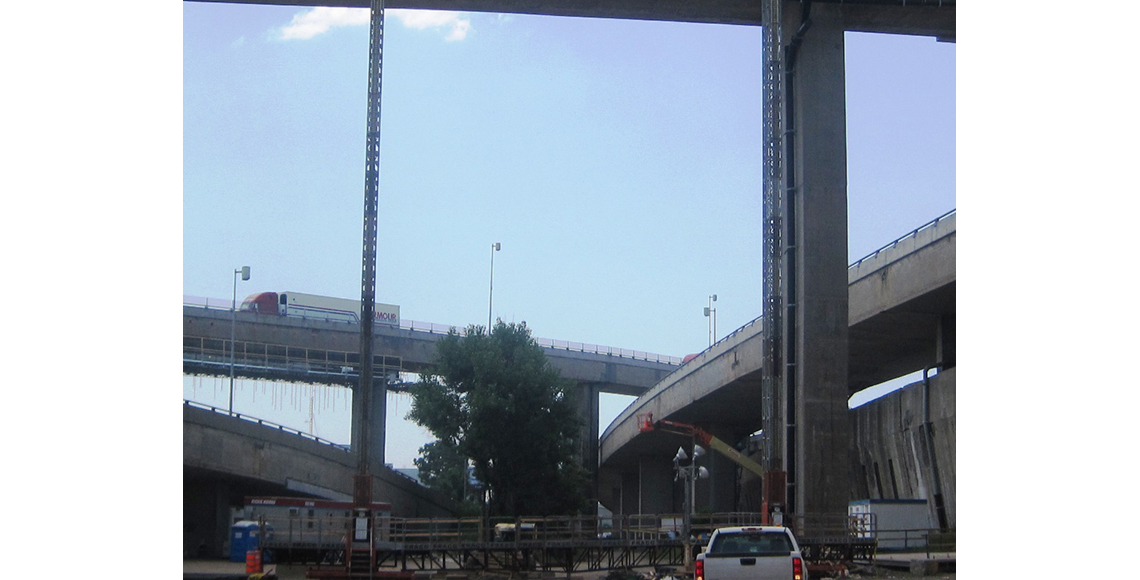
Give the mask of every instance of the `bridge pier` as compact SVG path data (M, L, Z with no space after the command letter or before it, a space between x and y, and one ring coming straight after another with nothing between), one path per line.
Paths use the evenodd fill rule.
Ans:
M729 512L742 511L737 509L737 465L726 457L710 449L705 457L698 462L709 470L709 479L697 481L697 498L695 509L717 512ZM731 444L733 439L725 439ZM747 511L760 511L756 509Z
M844 33L843 6L817 3L811 7L811 25L804 35L795 64L791 88L794 113L790 123L794 162L788 170L796 186L788 195L794 205L795 239L785 240L785 252L794 256L794 272L785 272L785 284L794 283L794 292L784 292L789 311L783 323L795 323L792 345L795 354L784 361L795 365L784 372L785 381L794 374L794 383L785 413L788 429L783 457L788 474L788 500L792 511L802 514L846 514L852 470L852 438L847 406L848 326L846 144ZM789 4L783 25L785 45L800 26L800 11Z
M577 386L578 415L581 422L579 441L579 451L581 463L588 473L589 479L589 486L588 495L592 505L597 502L599 495L599 481L598 477L599 463L599 447L598 442L600 433L599 414L599 404L602 385L594 382L578 381Z
M353 391L352 418L350 436L351 445L355 446L365 434L369 437L366 447L369 456L367 461L380 465L384 465L384 453L386 421L386 387L383 382L379 385L374 382L372 388L371 397L366 398L370 408L362 415L355 396L358 391L354 387ZM371 424L371 429L363 429L361 416L367 417ZM376 374L383 377L385 369L380 368ZM355 455L356 448L350 447Z

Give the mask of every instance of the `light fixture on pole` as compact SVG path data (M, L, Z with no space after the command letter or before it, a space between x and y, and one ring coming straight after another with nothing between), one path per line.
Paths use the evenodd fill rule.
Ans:
M705 467L696 465L696 460L706 454L706 449L694 443L692 459L680 446L673 459L674 468L676 473L675 479L683 479L685 487L683 498L683 525L682 538L685 552L684 565L686 570L692 570L692 552L690 538L692 527L692 514L695 504L695 479L708 479L709 473Z
M233 295L231 307L231 330L230 353L230 370L229 399L228 412L232 414L233 410L234 377L235 359L236 296L237 276L240 274L243 281L248 281L250 278L250 266L244 266L239 269L235 269L234 274Z
M501 242L496 242L491 245L490 278L489 301L488 322L487 329L488 337L491 332L492 309L493 303L493 271L494 253L501 249Z
M709 295L709 305L704 308L704 316L710 319L709 324L709 344L710 348L715 342L716 330L716 309L712 307L712 303L717 300L717 294Z

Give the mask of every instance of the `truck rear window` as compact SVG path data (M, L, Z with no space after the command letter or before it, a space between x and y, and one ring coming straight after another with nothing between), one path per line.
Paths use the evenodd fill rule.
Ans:
M746 533L720 534L707 553L711 555L726 555L749 554L769 555L774 554L789 554L792 550L792 543L786 534L782 532L750 532Z

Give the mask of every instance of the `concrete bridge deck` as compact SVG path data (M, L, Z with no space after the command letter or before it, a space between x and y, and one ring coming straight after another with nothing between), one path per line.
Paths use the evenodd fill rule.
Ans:
M762 17L760 2L737 0L708 0L700 2L689 2L681 0L615 0L607 2L584 0L388 0L384 6L391 9L420 9L561 16L747 25L761 25ZM844 7L847 11L846 28L852 31L936 36L940 39L951 40L955 37L956 13L954 0L913 0L892 5L886 2L861 2L857 0L846 0ZM370 0L257 0L261 4L369 8ZM229 3L255 3L250 0L206 0ZM840 3L840 0L816 0L817 4Z
M849 272L851 336L850 340L850 393L918 370L939 360L939 343L952 342L952 322L955 312L955 263L956 215L948 214L851 266ZM601 436L601 463L620 463L635 455L668 453L676 444L675 438L654 433L640 434L635 415L651 412L655 418L715 426L719 436L734 441L760 429L760 383L762 371L762 324L757 319L721 340L657 384L625 409Z
M234 314L234 331L236 338L236 358L242 374L253 378L284 379L325 384L354 384L359 362L359 325L243 312ZM546 341L556 345L565 344L565 348L547 347L546 354L551 364L564 378L592 385L600 392L637 396L678 368L677 358L621 349L571 350L572 342ZM232 314L226 310L183 305L184 373L222 375L227 373ZM392 362L401 372L424 372L432 367L436 343L444 333L381 325L375 325L374 352L380 362Z

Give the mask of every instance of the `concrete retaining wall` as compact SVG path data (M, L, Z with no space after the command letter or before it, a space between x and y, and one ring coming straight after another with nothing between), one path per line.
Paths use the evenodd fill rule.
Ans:
M851 496L856 499L928 499L933 520L937 522L934 505L933 474L927 450L927 442L923 428L923 383L919 382L852 410L856 443L856 470ZM955 369L950 368L931 378L930 395L930 410L935 458L949 526L955 527L956 432Z

